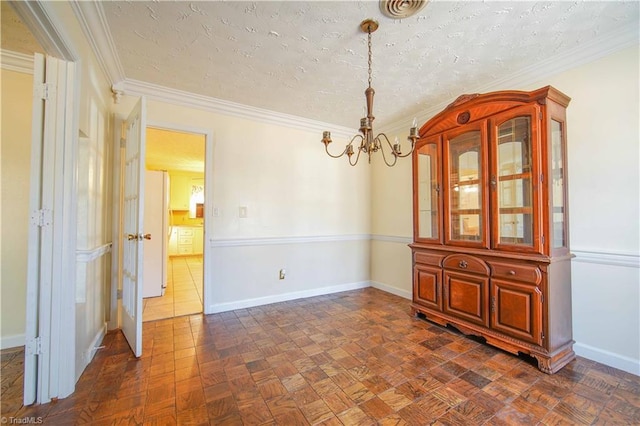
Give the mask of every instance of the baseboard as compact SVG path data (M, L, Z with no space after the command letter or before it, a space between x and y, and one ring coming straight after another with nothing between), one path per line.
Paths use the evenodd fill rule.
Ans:
M238 309L242 309L287 301L304 298L317 296L365 288L371 286L370 281L357 282L326 287L322 287L308 290L286 293L270 296L242 300L231 302L209 305L208 310L204 313L209 314L231 311Z
M0 348L2 350L21 346L25 346L25 335L23 334L18 335L2 336L0 339Z
M83 351L82 356L85 366L89 364L93 358L100 344L104 338L106 334L107 328L106 322L98 331L86 349Z
M577 355L627 372L635 375L640 376L640 360L621 355L588 345L576 342L573 347L574 350Z
M378 289L401 297L410 300L412 299L412 292L404 290L378 282L372 281L371 286Z

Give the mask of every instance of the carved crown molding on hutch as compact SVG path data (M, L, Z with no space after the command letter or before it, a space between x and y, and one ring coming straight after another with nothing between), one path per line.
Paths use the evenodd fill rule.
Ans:
M0 49L0 68L8 70L23 73L29 74L33 74L33 68L34 62L33 55L29 55L4 49Z
M627 25L599 37L594 41L577 46L570 50L535 63L514 73L493 80L488 84L468 89L466 93L483 93L500 90L525 87L538 83L546 78L602 58L621 50L638 44L640 40L636 25ZM448 99L417 113L418 123L423 123L445 108L452 100ZM403 133L413 117L408 114L406 118L393 122L381 125L382 130L390 134Z

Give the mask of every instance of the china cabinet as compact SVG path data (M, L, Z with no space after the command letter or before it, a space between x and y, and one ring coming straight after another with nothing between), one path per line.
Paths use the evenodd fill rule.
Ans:
M515 354L520 352L534 356L541 370L547 373L556 372L574 358L571 313L571 284L567 202L566 111L570 98L550 86L530 92L504 91L485 94L463 95L422 126L413 156L414 215L413 270L413 312L441 325L452 325L464 333L483 337L490 344Z

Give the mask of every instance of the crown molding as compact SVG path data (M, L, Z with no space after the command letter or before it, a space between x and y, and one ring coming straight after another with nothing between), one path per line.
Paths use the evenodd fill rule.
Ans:
M466 93L484 93L503 89L507 87L514 88L527 86L549 77L571 69L597 60L622 50L638 44L640 40L640 33L636 25L627 25L601 36L594 40L521 69L516 72L493 80L489 83L469 89ZM452 99L448 99L425 110L419 111L404 118L380 127L389 134L405 132L410 126L411 121L414 116L418 116L418 123L424 123L451 103Z
M34 59L32 55L25 54L4 49L0 49L0 67L4 69L27 74L33 74Z
M107 79L112 85L125 79L125 74L114 43L101 2L97 1L87 1L71 0L69 3L77 18L84 34L88 41L96 57L101 68Z
M209 111L217 113L239 117L261 122L289 127L306 131L318 132L320 141L322 131L329 129L338 137L351 138L358 130L310 119L273 111L211 97L183 91L132 79L126 79L122 82L113 85L113 91L119 95L145 96L150 99L177 105Z

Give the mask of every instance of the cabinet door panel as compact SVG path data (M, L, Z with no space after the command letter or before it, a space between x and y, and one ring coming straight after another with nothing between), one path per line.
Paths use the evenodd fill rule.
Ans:
M489 323L488 312L488 278L474 275L445 271L444 276L444 304L443 308L444 312L451 314L468 321L488 327Z
M439 268L434 268L421 265L416 265L414 269L414 302L418 303L426 307L442 311L442 290L441 279L442 273Z
M540 146L538 128L539 109L534 106L526 106L500 115L491 120L491 149L493 153L490 179L491 187L491 201L493 222L492 233L492 247L512 250L541 252L540 225L540 190L539 154Z
M492 283L492 294L491 298L492 312L492 322L491 327L496 330L520 339L541 345L541 325L542 321L541 292L537 286L494 279Z
M486 191L487 157L486 127L476 124L457 132L444 135L444 168L443 172L444 192L445 244L488 248L488 199Z
M423 241L440 241L440 216L441 207L440 194L441 190L440 179L441 172L440 167L441 156L440 149L440 137L423 143L415 150L413 161L414 161L414 193L415 239Z

